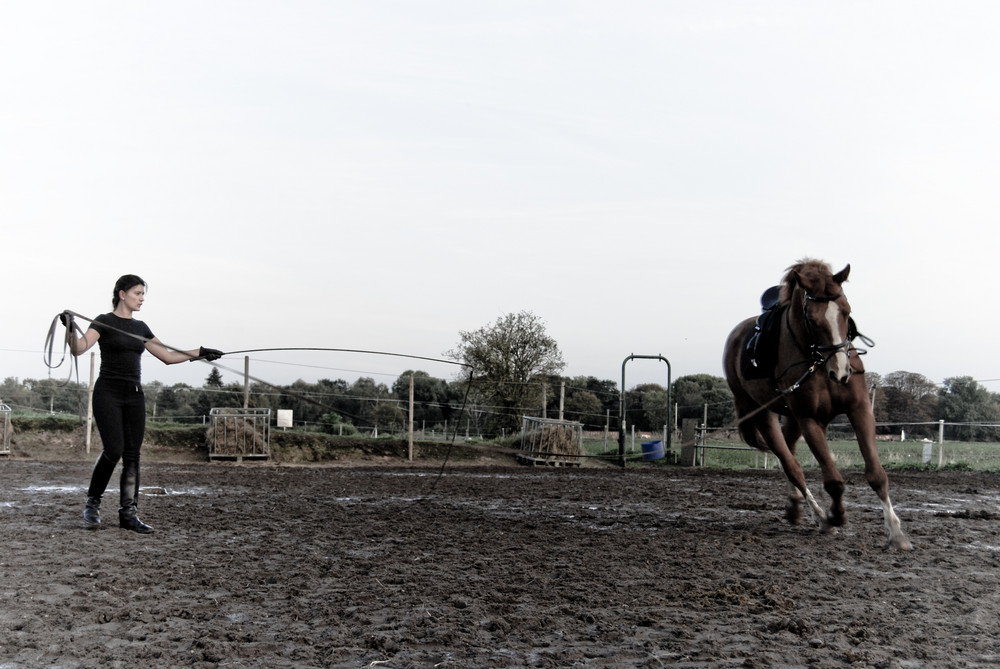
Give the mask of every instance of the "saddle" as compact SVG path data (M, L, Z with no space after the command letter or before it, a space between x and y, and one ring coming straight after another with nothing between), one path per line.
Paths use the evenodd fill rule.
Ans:
M748 335L741 352L740 363L743 379L758 379L771 378L777 366L779 337L781 319L789 305L779 306L780 286L773 286L765 291L761 297L762 313L758 316L753 331ZM859 338L863 344L872 348L876 343L859 331L853 317L848 318L848 340L852 342ZM863 355L868 352L863 349L854 348L856 355Z
M756 379L771 378L777 365L779 335L781 316L787 307L779 307L780 286L773 286L765 291L761 297L762 313L758 316L753 330L749 335L742 349L740 360L742 377L746 379Z

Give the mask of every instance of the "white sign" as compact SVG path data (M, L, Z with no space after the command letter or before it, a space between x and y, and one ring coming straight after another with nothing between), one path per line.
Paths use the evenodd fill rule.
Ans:
M279 409L277 412L277 427L284 428L293 427L293 410L283 410Z

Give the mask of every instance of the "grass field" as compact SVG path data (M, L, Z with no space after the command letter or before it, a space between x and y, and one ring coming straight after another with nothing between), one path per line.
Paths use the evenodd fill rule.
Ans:
M943 457L938 458L942 451L942 444L932 443L930 463L924 464L924 444L920 439L879 442L879 457L885 469L935 469L939 467L985 471L1000 471L1000 443L944 441L943 446ZM704 452L704 466L723 469L778 468L777 458L749 448L741 442L709 439L704 450L699 449L699 458ZM856 440L830 440L830 447L837 465L840 469L863 468L864 464ZM605 453L618 454L617 440L609 439L606 446L603 438L584 438L584 450L589 456ZM800 440L797 449L797 456L804 469L809 469L818 467L806 444ZM638 441L633 449L631 441L626 441L626 454L629 458L642 456L642 451ZM674 452L679 450L680 440L676 439L672 445Z

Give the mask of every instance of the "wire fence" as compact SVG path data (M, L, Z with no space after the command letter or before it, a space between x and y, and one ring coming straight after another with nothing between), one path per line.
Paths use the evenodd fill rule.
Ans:
M891 425L901 428L896 435L879 435L876 440L880 462L888 469L932 469L939 468L968 469L982 471L1000 471L1000 443L991 441L977 441L946 439L945 435L957 427L986 429L998 427L993 423L952 423L939 421L932 423L895 423ZM693 465L702 467L736 469L758 468L762 469L781 468L776 457L749 447L743 443L733 429L706 428L702 425L696 428L693 445ZM864 468L864 462L856 438L848 424L831 425L828 437L828 445L835 464L840 469ZM806 443L801 438L796 445L796 458L804 469L818 469L819 465ZM937 426L937 438L908 438L905 427ZM891 424L879 424L883 427Z
M936 421L920 423L880 423L879 427L893 426L894 434L877 436L879 459L887 469L919 468L924 469L947 468L983 471L1000 471L1000 442L953 439L945 438L958 428L993 429L1000 427L997 423ZM626 461L653 464L685 464L709 468L742 469L778 469L780 465L774 456L749 447L741 441L734 428L707 428L700 424L687 445L681 433L627 431L624 441ZM488 436L463 421L456 424L416 425L413 440L437 442L455 440L479 443L487 447L493 442L502 443L503 450L509 450L508 440L518 435ZM865 464L849 424L830 425L828 444L835 463L841 469L863 468ZM606 429L602 431L583 431L583 455L617 461L620 447L618 430ZM356 426L345 424L324 431L333 436L349 436L359 438L391 438L406 439L410 436L404 428L381 429L377 426ZM173 416L167 421L154 419L150 422L184 425L208 425L207 415ZM796 457L804 469L817 469L818 464L804 441L800 440L796 449ZM56 417L68 420L80 420L73 414L26 409L18 412L21 416ZM936 427L936 439L906 436L915 426ZM663 444L662 454L650 459L642 446L657 441ZM319 432L320 425L301 424L291 429ZM685 446L689 449L690 461L684 462L681 456Z

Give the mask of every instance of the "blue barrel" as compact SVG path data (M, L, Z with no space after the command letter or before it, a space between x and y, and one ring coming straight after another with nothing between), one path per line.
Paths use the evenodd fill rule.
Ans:
M664 451L662 441L658 440L656 441L644 442L641 444L642 450L642 461L649 461L661 459L664 457Z

